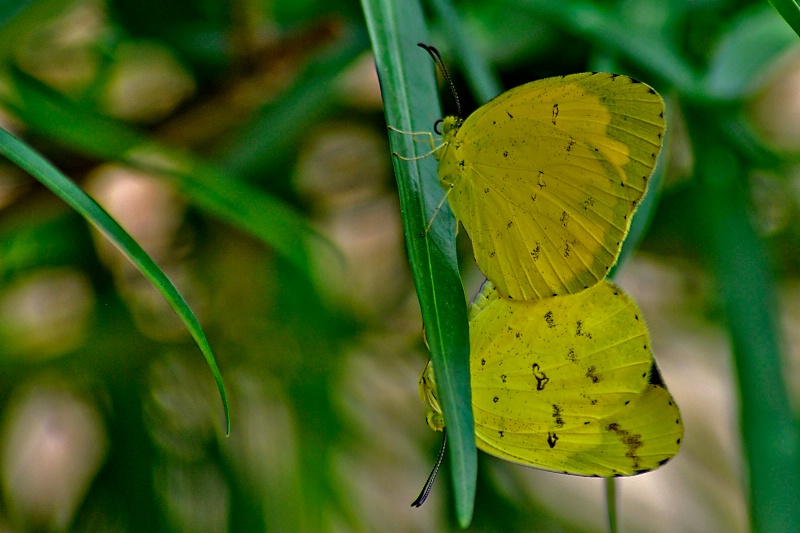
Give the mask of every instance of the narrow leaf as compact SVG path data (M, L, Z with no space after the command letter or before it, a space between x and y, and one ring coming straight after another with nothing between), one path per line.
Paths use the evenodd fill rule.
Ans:
M426 235L425 230L443 196L443 192L436 181L437 165L433 156L408 162L394 157L393 161L398 184L407 249L419 300L447 430L457 518L463 528L471 522L477 478L477 453L475 445L469 373L469 337L466 300L458 272L455 248L455 221L447 205L443 205ZM362 0L382 89L387 124L403 131L431 131L435 121L441 117L432 64L427 55L416 46L419 41L426 42L425 25L418 1L396 2L392 0ZM413 141L415 136L390 132L389 138L393 150L406 157L419 156L431 149L429 145Z
M225 415L226 436L230 434L230 416L227 396L221 375L208 342L198 320L174 285L158 266L129 234L98 204L81 189L60 172L40 155L14 136L0 128L0 155L4 156L37 179L100 230L139 270L162 295L184 323L202 352L211 370L218 387Z

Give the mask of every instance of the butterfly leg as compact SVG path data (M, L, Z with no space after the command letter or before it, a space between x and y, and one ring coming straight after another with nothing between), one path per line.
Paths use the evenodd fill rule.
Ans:
M424 232L423 236L427 236L428 233L432 225L442 206L453 189L452 184L447 191L442 199L437 206ZM456 232L458 229L458 225L456 225Z
M423 137L422 142L426 142L430 145L431 150L419 156L411 157L405 157L396 152L392 152L392 155L402 160L409 161L423 159L433 154L440 149L442 145L436 146L433 136L430 132L413 132L401 130L391 126L386 126L390 130L405 135L410 135L415 142L420 142L419 137Z
M390 125L387 125L387 129L405 135L411 135L412 137L421 136L426 137L431 145L434 146L433 136L431 132L426 131L416 132L401 130Z

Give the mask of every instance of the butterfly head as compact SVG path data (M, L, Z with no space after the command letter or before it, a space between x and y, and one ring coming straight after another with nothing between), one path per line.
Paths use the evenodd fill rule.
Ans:
M463 122L463 119L455 115L451 115L438 120L434 130L445 138L454 136L457 131L461 126Z
M445 426L441 406L440 406L433 368L429 360L419 381L419 386L421 398L427 405L426 420L429 426L435 431L442 431Z

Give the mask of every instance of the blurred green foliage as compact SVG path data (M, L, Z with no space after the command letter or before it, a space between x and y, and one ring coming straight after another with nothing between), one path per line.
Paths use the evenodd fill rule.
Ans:
M675 394L687 421L686 454L650 476L672 476L659 504L640 504L646 513L663 507L687 531L795 531L800 529L800 454L791 345L781 339L779 300L791 295L800 264L798 156L800 149L797 34L764 2L476 0L426 3L427 28L402 18L378 19L370 8L388 2L307 1L168 2L24 0L0 5L0 125L31 145L99 201L133 235L180 289L206 331L230 395L233 434L227 439L214 382L189 334L154 289L93 228L43 186L6 161L0 170L0 528L16 531L434 531L457 529L447 477L423 509L408 509L435 454L436 436L428 432L415 386L426 356L415 289L422 266L407 262L400 221L413 228L425 219L398 203L384 118L370 54L370 36L396 28L427 36L443 53L469 111L503 88L551 75L602 69L631 75L654 86L668 101L668 136L649 216L638 215L641 251L658 263L697 273L696 308L679 311L727 331L734 394L725 398L740 433L729 445L735 466L721 470L698 429L726 414L704 412L702 402ZM581 500L560 492L567 509L552 502L556 489L527 487L529 471L479 456L473 531L602 531L602 509L589 525L577 518ZM402 55L385 48L377 60L399 76L433 66L414 42L399 42ZM387 111L435 109L381 86ZM666 376L670 388L700 392L713 388L686 370ZM623 531L672 531L672 522L625 522L626 494L621 497ZM457 243L468 296L477 279L463 235ZM674 337L698 361L716 359L701 346ZM746 518L738 507L742 493L749 499ZM722 496L707 496L709 485L723 486ZM423 187L435 187L435 175L422 175ZM420 295L423 317L431 302Z

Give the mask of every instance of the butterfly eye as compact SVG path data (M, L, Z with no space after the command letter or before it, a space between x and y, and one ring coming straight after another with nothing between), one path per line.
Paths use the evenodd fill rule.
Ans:
M443 133L442 132L440 127L444 120L444 119L439 118L434 124L434 128L433 126L434 131L437 135L441 135Z

